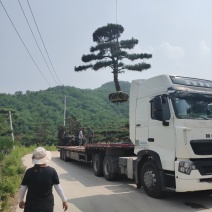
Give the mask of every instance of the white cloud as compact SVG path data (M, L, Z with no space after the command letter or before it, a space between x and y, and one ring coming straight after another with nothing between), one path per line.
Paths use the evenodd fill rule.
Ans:
M159 50L164 53L167 58L175 60L179 60L183 58L185 54L185 53L182 47L178 46L173 46L170 44L166 42L162 43L159 47Z
M211 50L209 46L205 43L206 42L202 40L199 44L200 52L203 57L208 57L210 54Z

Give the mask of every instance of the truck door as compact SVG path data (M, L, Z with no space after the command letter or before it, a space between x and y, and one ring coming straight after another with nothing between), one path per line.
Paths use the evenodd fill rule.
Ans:
M161 110L161 121L159 117L155 117L156 113L153 112L158 109L155 104L154 99L149 102L150 113L149 114L149 133L148 138L149 144L149 148L159 154L162 164L163 169L170 170L174 170L175 150L175 137L174 130L173 121L170 110L169 98L166 96L159 96L159 97L161 101L161 108L158 110Z
M145 99L138 99L137 102L136 109L135 132L135 153L137 154L138 151L149 148L148 147L148 140L147 142L148 136L148 126L149 126L148 122L148 118L149 108L148 109L149 102L147 98Z

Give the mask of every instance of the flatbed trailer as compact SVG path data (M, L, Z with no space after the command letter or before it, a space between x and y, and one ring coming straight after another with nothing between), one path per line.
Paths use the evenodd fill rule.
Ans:
M60 152L60 159L66 162L71 161L82 161L87 163L91 162L95 176L103 176L108 180L115 180L120 173L119 158L122 157L129 157L134 156L134 145L129 143L95 143L93 144L86 144L82 146L59 146L57 147Z

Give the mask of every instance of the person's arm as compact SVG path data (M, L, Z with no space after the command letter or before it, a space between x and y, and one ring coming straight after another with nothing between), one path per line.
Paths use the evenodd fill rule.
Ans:
M66 211L68 209L68 205L66 201L67 201L62 187L60 184L55 184L54 187L56 191L60 197L63 203L62 203L64 211Z
M25 185L21 185L21 187L19 191L19 208L23 209L25 206L24 198L27 188L27 186Z

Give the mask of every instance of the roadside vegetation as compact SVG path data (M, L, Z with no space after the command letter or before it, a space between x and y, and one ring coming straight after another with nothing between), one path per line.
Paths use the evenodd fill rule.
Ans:
M32 153L36 146L36 145L26 147L22 145L18 142L13 140L11 135L10 122L8 118L8 112L12 110L2 109L0 112L0 212L12 212L10 206L11 201L12 201L17 193L20 186L21 181L26 169L23 165L22 158L25 154ZM55 146L45 146L46 149L50 150L56 150ZM17 205L17 200L15 200L15 204Z
M14 94L0 94L0 116L4 117L4 122L7 122L7 127L5 123L3 135L10 133L9 122L8 109L5 112L5 108L10 108L14 111L12 115L13 128L15 140L25 146L38 145L53 145L58 143L58 128L63 128L64 124L64 97L66 96L67 101L66 106L66 127L69 128L69 121L71 117L75 117L82 127L86 128L90 127L94 130L95 134L102 131L118 130L122 127L124 123L128 122L128 102L121 104L115 104L108 101L108 94L114 91L114 82L109 82L94 90L88 89L80 89L68 86L59 86L45 90L35 92L27 91L25 94L21 92L17 92ZM130 82L120 82L123 91L128 93ZM79 129L75 133L77 136ZM1 115L1 110L4 112ZM0 124L3 123L0 119Z

